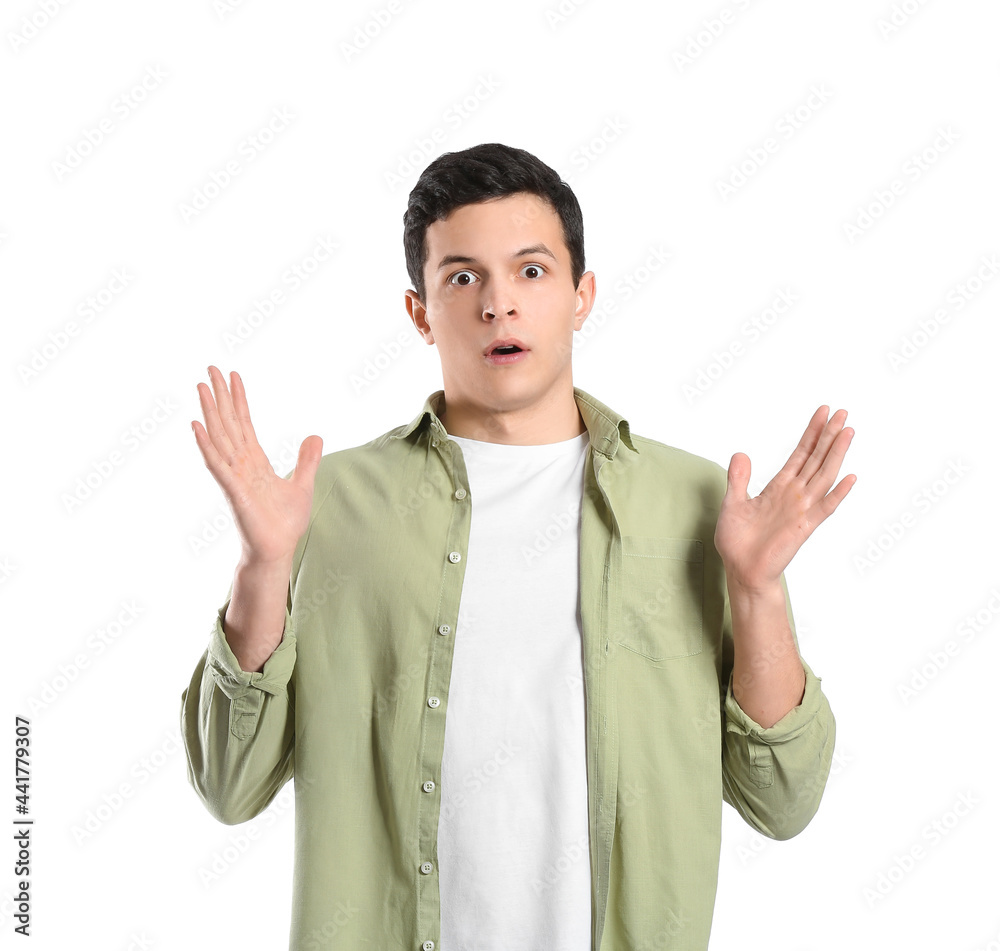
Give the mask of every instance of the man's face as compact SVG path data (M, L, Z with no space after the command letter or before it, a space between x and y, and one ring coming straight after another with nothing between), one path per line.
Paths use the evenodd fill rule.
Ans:
M413 290L406 291L407 310L426 342L439 348L447 404L457 402L488 414L527 407L564 386L571 388L572 334L582 326L593 304L595 289L594 272L584 273L578 288L573 285L569 252L563 240L559 215L542 199L530 193L519 193L499 199L461 206L444 219L430 224L426 234L428 255L424 270L426 300L421 302ZM512 363L489 358L488 352L496 341L515 337L525 351Z

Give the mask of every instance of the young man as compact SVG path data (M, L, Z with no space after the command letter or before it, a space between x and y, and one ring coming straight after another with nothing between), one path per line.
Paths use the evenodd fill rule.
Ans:
M443 383L413 420L363 445L323 455L318 435L303 440L294 472L279 479L257 444L241 379L209 367L213 390L198 384L206 425L192 423L204 460L232 505L244 549L232 586L181 703L190 781L212 814L225 824L249 821L294 777L296 810L292 949L616 951L707 948L716 892L723 799L760 833L781 840L800 833L818 809L832 760L835 721L818 679L799 656L783 570L802 542L838 505L855 481L849 475L830 491L852 435L844 412L818 408L791 458L758 498L748 498L749 458L737 452L728 467L632 433L626 419L572 383L572 340L595 303L595 275L584 270L582 217L575 196L552 169L523 150L489 143L435 159L412 190L404 220L409 318L441 358Z

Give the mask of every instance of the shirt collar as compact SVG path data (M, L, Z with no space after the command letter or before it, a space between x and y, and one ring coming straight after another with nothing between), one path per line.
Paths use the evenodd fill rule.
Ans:
M592 448L613 459L621 441L633 452L638 452L632 440L627 419L581 389L573 386L574 397L587 429ZM414 433L421 433L427 426L441 439L448 439L448 433L438 415L444 400L444 391L439 389L430 394L426 399L421 410L408 425L391 434L391 438L408 438Z

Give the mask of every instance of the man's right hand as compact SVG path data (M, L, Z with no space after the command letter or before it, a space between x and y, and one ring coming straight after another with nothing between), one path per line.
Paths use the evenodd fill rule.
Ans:
M192 427L206 466L220 486L231 508L243 547L243 562L256 565L290 564L295 549L309 522L315 478L322 453L323 438L310 434L301 444L295 469L288 479L278 476L258 443L251 421L244 387L238 373L231 371L232 396L220 371L215 365L208 368L215 395L204 382L197 386L206 425L192 420Z

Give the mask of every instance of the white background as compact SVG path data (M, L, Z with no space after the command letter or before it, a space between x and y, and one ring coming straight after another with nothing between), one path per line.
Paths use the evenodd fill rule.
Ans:
M997 279L984 262L998 261L997 6L985 0L699 3L588 2L483 6L436 0L366 3L273 2L69 3L46 15L39 0L4 4L0 61L0 268L3 308L5 490L0 550L6 667L3 730L10 764L15 712L32 717L33 921L36 947L287 947L293 816L290 784L265 814L239 828L213 821L187 782L178 732L180 700L232 577L239 541L190 429L208 363L242 372L261 443L284 474L305 435L322 434L326 452L358 445L412 418L441 380L437 353L417 339L403 306L402 211L418 174L437 154L495 140L530 150L571 182L585 212L587 265L597 273L598 301L574 357L574 382L626 416L635 432L727 464L736 450L751 456L755 495L786 460L816 407L847 408L855 436L842 471L859 479L836 513L807 541L786 572L803 655L820 676L838 721L837 758L819 814L790 842L763 841L727 805L712 948L839 949L851 944L960 951L1000 947L995 695L1000 574L997 552ZM225 342L293 266L304 268L321 237L340 247L238 345ZM754 340L742 329L784 290L798 299ZM182 210L234 158L241 170L187 221ZM2 932L11 934L13 844L6 845L0 887ZM293 116L250 160L248 142L278 109ZM83 327L79 310L103 290L106 306ZM654 247L671 255L658 271L641 270ZM87 479L99 485L79 504L66 503ZM110 629L127 603L138 614L126 627ZM95 473L117 449L120 461L102 481ZM759 163L751 156L770 136L778 146ZM964 793L975 805L959 818L952 809ZM718 355L737 344L738 355L723 369ZM15 818L11 784L1 814Z

